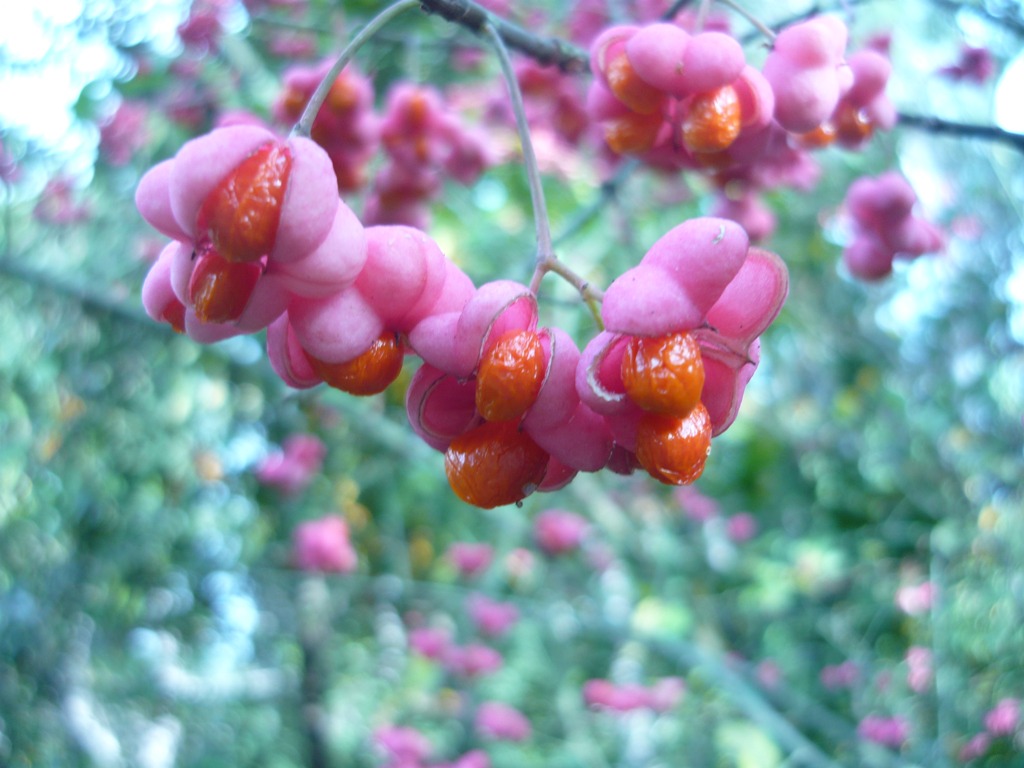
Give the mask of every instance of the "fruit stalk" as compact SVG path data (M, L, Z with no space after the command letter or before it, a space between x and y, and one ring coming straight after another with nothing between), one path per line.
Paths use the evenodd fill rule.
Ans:
M368 22L356 35L342 51L335 63L325 75L309 100L299 120L293 128L291 135L309 138L313 123L333 84L340 73L363 45L379 33L386 24L405 11L420 5L419 0L398 0Z

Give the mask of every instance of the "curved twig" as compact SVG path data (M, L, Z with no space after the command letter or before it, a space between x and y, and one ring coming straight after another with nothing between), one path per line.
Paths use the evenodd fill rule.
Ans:
M968 138L979 138L1000 143L1006 144L1019 151L1024 152L1024 134L1015 133L993 126L989 126L956 122L934 117L900 113L898 117L900 126L919 129L932 133L949 135Z

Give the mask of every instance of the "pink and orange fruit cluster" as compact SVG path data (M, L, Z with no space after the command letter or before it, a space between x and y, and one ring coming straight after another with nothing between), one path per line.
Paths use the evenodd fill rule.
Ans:
M887 57L871 48L846 56L847 28L838 17L823 15L787 27L777 35L761 71L748 64L739 42L725 31L708 31L692 34L674 23L661 22L642 26L615 26L604 31L591 45L591 67L595 76L587 101L592 118L603 126L606 143L615 153L637 155L657 166L732 172L759 162L779 147L773 137L781 133L796 147L817 148L836 142L851 149L863 145L876 129L891 129L897 114L884 92L891 70Z
M733 37L715 30L692 35L674 24L658 23L642 27L615 26L602 33L591 46L591 66L595 78L588 95L588 106L592 117L603 125L606 142L615 153L650 154L655 161L683 167L718 167L726 151L742 137L754 134L770 125L774 105L772 91L763 75L747 63L741 46Z
M476 180L491 160L483 137L463 123L457 114L449 109L441 92L428 86L399 83L388 94L382 114L375 111L373 83L350 64L335 78L309 132L313 140L324 148L331 160L341 193L352 192L368 186L368 166L382 149L386 163L375 173L361 217L366 224L404 224L425 230L430 220L430 204L440 193L443 181L448 177L466 185ZM327 74L333 62L325 61L317 66L291 66L284 74L283 90L272 108L276 121L286 125L298 122L319 83Z
M909 183L897 172L891 171L876 177L861 177L849 187L844 205L852 220L853 236L843 253L843 260L850 273L865 280L878 280L892 273L894 259L910 259L942 249L944 239L940 230L926 219L913 215L913 208L918 199Z
M779 311L787 291L787 272L777 256L751 247L741 226L724 219L689 220L659 239L639 264L610 285L602 311L606 328L582 352L561 328L538 327L537 297L524 285L503 279L478 286L423 231L400 225L365 227L338 197L332 162L310 139L281 139L257 126L223 127L186 144L176 156L149 171L138 186L137 204L145 219L172 240L152 267L142 292L149 315L204 343L266 328L271 366L289 386L306 389L322 382L360 396L382 391L398 376L407 353L423 359L407 391L407 411L413 431L444 454L449 483L462 499L481 508L516 503L534 491L562 487L579 471L631 471L640 465L663 483L691 483L703 470L712 437L733 421L745 386L758 363L758 337Z

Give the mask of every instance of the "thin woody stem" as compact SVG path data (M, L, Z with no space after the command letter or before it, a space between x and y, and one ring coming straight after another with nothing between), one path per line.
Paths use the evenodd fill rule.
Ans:
M490 40L498 57L508 90L517 130L521 142L524 165L527 176L533 210L537 243L537 269L540 270L547 261L554 258L548 215L538 164L526 116L522 95L507 47L494 25L488 23L483 26L482 31ZM536 293L536 288L531 282L531 287ZM539 280L535 271L535 279Z
M899 113L898 118L898 124L903 127L918 129L937 134L944 134L961 137L978 138L1006 144L1019 151L1024 152L1024 134L1015 133L993 126L972 124L949 121L934 117Z
M594 315L599 325L602 325L598 307L603 300L604 294L600 289L594 287L584 278L569 267L563 262L553 257L546 265L545 273L550 272L557 274L576 288Z
M484 8L471 0L421 0L420 5L425 12L436 14L448 21L483 35L485 26L489 25L493 27L507 47L523 53L543 65L554 65L566 72L581 73L586 72L589 66L589 56L587 52L557 37L540 37L514 24L492 14Z
M503 75L506 81L520 139L533 209L537 243L536 263L529 287L534 294L538 292L541 280L550 271L564 278L577 289L587 304L599 325L601 321L597 305L602 297L601 292L592 288L586 280L557 259L553 247L549 220L538 163L527 121L522 95L506 45L494 24L483 24L482 33L489 37L498 56Z
M694 29L695 33L703 32L710 10L711 0L701 0L697 8L696 17L694 24Z
M776 37L776 33L771 30L770 28L741 5L733 0L717 0L717 1L733 10L742 16L764 36L770 41L774 41Z
M313 123L335 80L362 46L376 35L386 24L405 11L420 6L419 0L398 0L368 22L349 43L317 87L292 131L293 136L309 137Z
M660 18L664 21L672 21L679 12L688 5L689 5L695 0L675 0L669 8L664 12Z

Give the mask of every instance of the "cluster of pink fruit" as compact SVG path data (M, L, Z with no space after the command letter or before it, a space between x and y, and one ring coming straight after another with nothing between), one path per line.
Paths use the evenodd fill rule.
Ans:
M774 105L772 90L762 74L747 64L741 45L728 34L711 30L692 35L672 23L657 23L642 27L615 26L602 33L591 46L591 67L595 77L588 94L588 110L604 127L606 143L617 153L644 154L654 162L668 166L699 168L719 164L719 156L739 140L759 133L770 124Z
M761 72L749 64L738 41L726 32L710 31L691 34L676 24L663 22L642 26L615 26L602 33L591 46L591 67L596 77L588 96L589 113L604 127L606 141L613 152L637 154L658 166L733 171L755 163L774 146L772 139L779 131L790 135L797 145L819 147L838 141L849 148L861 145L876 128L892 128L897 114L884 92L891 68L886 56L871 48L846 57L847 30L841 19L820 15L786 28L776 38Z
M602 310L606 328L581 352L569 334L559 328L538 328L537 298L526 286L504 279L478 286L423 232L402 225L365 227L338 196L331 160L314 142L300 137L283 140L257 126L232 126L188 142L175 157L157 165L142 178L135 199L144 219L172 240L154 264L143 286L143 302L150 315L203 343L267 328L268 355L275 370L288 385L303 389L323 382L355 395L380 393L398 377L407 352L423 359L407 391L407 410L414 432L446 455L448 479L459 497L482 508L518 502L533 491L562 487L579 471L644 469L664 483L688 484L702 473L712 438L733 422L745 387L758 362L758 337L780 310L788 288L786 268L776 255L750 247L746 233L732 221L705 218L688 221L661 237L639 264L611 283Z
M911 213L918 198L909 184L899 173L891 171L876 177L863 177L852 183L845 200L845 207L852 219L853 238L843 253L844 262L851 274L866 280L877 280L891 273L895 258L911 259L921 255L939 250L943 245L943 234L934 224Z
M708 174L719 191L713 213L740 222L756 242L774 230L774 214L760 201L759 191L783 184L809 188L817 181L816 167L808 151L835 144L852 150L862 147L877 130L892 129L898 116L885 91L892 67L883 50L870 47L847 55L847 27L838 17L822 15L788 26L777 35L760 71L748 63L739 42L726 31L705 31L692 34L677 23L660 22L641 26L613 26L596 37L589 51L594 78L587 97L588 114L603 130L605 142L613 153L634 155L656 168L697 170ZM933 237L927 244L931 251L939 247Z
M444 177L468 184L476 180L490 161L484 139L448 109L439 90L401 82L390 91L382 114L374 112L374 90L371 81L349 65L335 78L312 125L310 135L325 150L332 161L340 192L351 192L366 186L368 166L380 146L387 160L376 173L361 216L366 224L403 224L425 229L430 223L430 202L438 196ZM321 80L327 75L332 63L328 61L314 67L292 66L284 75L284 89L274 105L274 118L284 125L297 122Z

